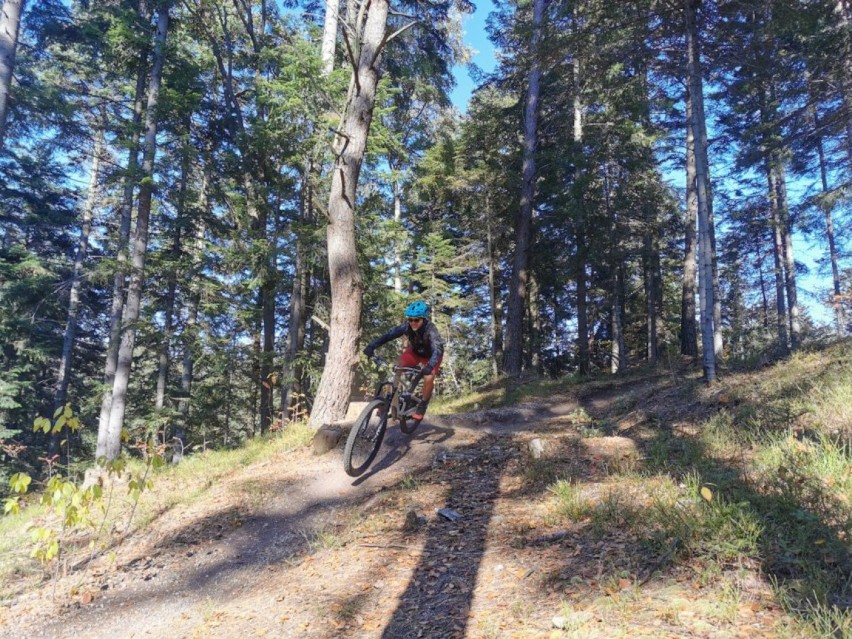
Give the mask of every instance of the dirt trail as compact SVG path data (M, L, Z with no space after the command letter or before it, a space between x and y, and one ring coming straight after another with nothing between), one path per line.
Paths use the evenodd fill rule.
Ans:
M172 520L153 523L140 539L126 542L113 569L101 561L74 585L74 578L63 579L57 589L90 593L91 603L58 607L43 592L26 595L0 611L0 637L72 637L79 639L102 637L157 637L231 636L234 629L220 621L236 610L246 610L245 615L275 614L287 593L272 586L315 554L323 532L340 527L359 510L368 510L385 490L450 459L476 459L481 453L474 444L488 434L504 437L536 427L540 420L574 412L578 405L568 400L549 404L541 402L465 415L430 417L411 438L394 427L389 430L377 459L364 475L353 480L342 471L342 447L317 458L304 451L296 451L271 464L253 466L235 474L219 500L192 508ZM260 487L266 498L254 507L233 499L242 486ZM319 578L335 584L339 578L331 571ZM288 604L311 606L297 598ZM386 636L407 636L401 629Z
M617 490L634 490L633 481L619 488L611 469L638 465L646 411L665 383L647 382L599 390L581 400L556 396L514 407L460 415L430 416L412 438L392 427L372 468L354 481L342 471L342 447L318 458L303 450L282 453L265 462L236 470L200 500L160 517L120 547L114 564L102 557L84 573L59 580L55 600L49 586L0 607L0 639L76 639L152 637L222 639L261 637L381 639L558 639L697 638L728 639L773 637L790 622L777 605L757 572L734 575L739 599L726 608L691 609L689 602L722 599L711 584L698 582L692 566L669 566L665 556L650 556L640 540L615 526L603 535L590 529L589 522L555 514L552 487L559 478L585 497L605 504ZM447 509L458 515L448 518L438 513Z

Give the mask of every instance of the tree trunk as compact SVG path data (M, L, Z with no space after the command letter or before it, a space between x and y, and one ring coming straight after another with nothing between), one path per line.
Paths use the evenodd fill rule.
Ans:
M590 354L588 334L588 307L587 303L586 254L585 241L582 233L578 231L577 238L576 272L577 292L577 315L578 347L579 355L578 370L581 375L588 375L590 371Z
M625 372L628 364L623 329L624 273L623 265L617 265L614 269L612 298L611 325L612 338L611 353L611 374L617 374Z
M97 127L90 171L90 178L87 196L83 211L81 228L72 276L67 317L53 406L55 411L66 404L72 368L72 360L78 322L79 304L83 278L82 274L89 247L89 238L94 211L100 195L99 187L100 165L104 151L104 129L106 125L106 117L103 113ZM61 439L68 434L64 431L51 437L47 456L59 455Z
M297 404L302 391L300 385L300 375L297 369L296 360L304 342L306 311L307 279L307 249L302 226L308 223L312 202L313 191L310 184L313 171L312 161L309 160L303 172L302 193L299 218L301 224L294 229L295 239L295 261L289 309L289 319L282 375L282 419L297 419Z
M165 301L163 337L160 346L155 404L155 409L159 412L164 408L171 360L171 345L174 332L174 312L176 304L177 282L177 265L183 250L182 245L183 227L186 223L186 196L187 186L191 169L189 140L190 136L191 117L188 117L186 123L186 134L181 155L181 172L176 211L176 219L173 240L171 250L171 262L167 278L167 292Z
M687 131L686 188L685 229L685 250L684 254L681 308L681 354L691 357L697 357L698 353L695 297L696 293L697 250L696 231L698 215L698 206L695 155L695 140L693 127L692 106L689 96L690 87L687 87L686 112Z
M826 238L828 245L832 274L833 293L832 304L835 315L835 324L837 336L842 336L845 331L845 317L843 306L841 302L841 286L835 237L833 225L832 207L826 197L820 203L826 226ZM829 185L823 141L820 132L820 124L815 107L811 107L810 111L813 119L820 170L821 183L824 196L829 194Z
M201 275L204 264L206 221L210 214L210 202L209 193L210 189L211 155L208 150L204 155L199 194L198 209L203 218L196 221L194 246L192 248L192 264L188 286L188 300L186 310L186 318L181 336L182 357L181 392L177 407L179 416L173 435L173 450L172 463L178 463L182 460L186 445L187 431L189 423L192 391L194 379L194 354L197 337L198 313L202 294Z
M169 4L163 4L157 11L157 30L148 95L141 184L132 258L132 268L123 321L124 325L115 376L109 420L104 448L97 449L97 456L112 460L119 455L121 447L121 433L124 421L128 387L136 333L136 323L138 319L144 282L144 271L148 237L148 229L153 190L154 163L157 144L157 112L162 73L165 57L165 47L169 18Z
M402 254L403 242L401 237L394 241L393 271L394 279L394 290L398 295L402 295ZM393 185L393 195L394 219L399 229L402 229L401 196L401 186L399 177L395 177Z
M492 367L492 380L498 377L503 356L502 337L502 307L501 303L502 297L498 280L499 262L494 241L492 223L492 213L490 201L486 195L486 220L488 267L488 284L490 312Z
M541 337L542 332L539 293L540 291L536 277L531 275L530 280L528 304L530 325L529 327L530 343L530 364L531 368L540 374L542 370Z
M523 356L523 319L529 276L528 270L535 188L536 166L536 152L538 140L538 107L540 92L541 69L539 59L539 50L542 38L545 0L533 0L533 30L530 55L531 60L524 114L524 134L521 197L515 236L515 248L511 284L509 292L507 315L504 368L509 376L518 376L521 371Z
M842 49L840 53L841 61L841 76L840 80L841 94L844 112L844 123L846 131L846 149L848 165L848 170L852 171L852 35L850 31L852 27L852 7L849 0L837 0L834 11L837 15L841 33L843 34Z
M582 192L575 186L582 175L583 135L583 113L581 77L581 67L579 57L575 55L572 66L572 80L574 93L573 104L573 121L574 163L577 168L574 177L576 206L580 219L576 226L576 266L578 353L578 370L581 375L588 375L590 371L590 353L588 331L587 282L586 276L587 260L586 238L584 226L583 211L585 210ZM578 8L573 6L575 26L578 18Z
M11 90L21 18L24 10L25 0L4 0L0 20L0 149L5 148L5 142L6 126L9 107Z
M133 117L129 129L127 174L125 179L120 214L116 254L116 268L113 278L113 285L108 342L105 360L103 386L98 432L97 450L101 451L106 450L113 388L121 338L122 318L125 302L125 289L134 195L137 180L139 144L138 129L142 120L143 104L146 82L146 55L140 59L135 92Z
M779 207L777 190L774 186L774 172L768 159L766 168L770 205L770 223L773 240L773 246L774 272L776 292L776 317L778 348L785 353L789 350L787 327L787 318L784 277L784 247L783 236L781 228L782 224Z
M757 246L757 256L756 260L758 269L759 279L759 284L761 293L763 325L764 330L768 333L770 324L769 315L769 307L768 296L766 290L766 284L764 276L763 260L760 254L760 244L758 241Z
M795 266L792 238L792 222L790 218L786 186L786 179L784 169L779 156L774 164L775 179L780 227L782 239L784 266L784 278L787 297L787 305L791 344L795 350L801 343L801 332L798 301L797 296Z
M261 380L260 431L264 435L270 429L274 415L274 382L272 374L274 364L273 360L275 352L275 295L277 286L274 278L269 274L260 291L262 306L262 323L263 329L262 342L263 348L262 352L260 374Z
M322 70L323 76L329 76L333 70L335 59L335 49L339 17L340 0L326 0L321 50Z
M713 382L716 378L716 361L714 315L714 299L712 241L712 222L710 215L708 194L709 174L706 158L706 135L701 135L705 122L698 32L696 22L697 0L684 0L685 13L687 49L688 99L691 105L691 121L693 134L695 163L695 176L698 218L699 288L701 312L701 331L704 378L706 382Z
M735 357L742 357L744 354L743 341L743 321L745 312L743 291L746 289L741 277L742 270L742 259L738 253L734 261L731 285L730 313L731 319L731 351Z
M335 143L335 160L329 197L327 234L329 273L331 289L331 314L328 352L309 423L315 430L329 422L341 419L346 413L357 363L363 284L358 264L355 240L355 211L358 181L373 113L389 8L387 0L373 0L365 12L363 30L358 23L354 32L360 37L353 50L353 73L346 107Z
M657 309L658 309L656 276L654 272L654 260L652 254L654 250L654 240L652 235L655 231L647 230L643 242L644 257L643 262L646 309L646 329L647 333L646 354L648 361L651 365L656 365L658 358L658 326Z

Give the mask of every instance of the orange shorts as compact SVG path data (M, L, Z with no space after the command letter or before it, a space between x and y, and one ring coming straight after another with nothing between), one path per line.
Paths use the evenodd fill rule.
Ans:
M399 366L412 367L427 365L429 361L429 357L421 357L414 353L413 349L409 346L404 350L400 356L398 363ZM443 359L443 355L442 354L433 370L433 374L437 375Z

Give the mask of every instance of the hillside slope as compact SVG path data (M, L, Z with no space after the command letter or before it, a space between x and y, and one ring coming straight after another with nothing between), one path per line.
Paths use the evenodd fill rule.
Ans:
M0 610L0 637L237 637L563 637L852 637L850 562L852 448L850 409L852 367L848 342L755 371L728 372L718 386L704 388L693 371L639 372L625 379L546 387L546 395L512 407L432 417L410 438L392 428L372 470L356 481L343 474L340 449L316 458L305 449L281 452L229 472L190 504L165 508L115 550L79 570L10 599ZM162 477L155 491L182 490ZM437 512L452 509L461 517L453 522Z

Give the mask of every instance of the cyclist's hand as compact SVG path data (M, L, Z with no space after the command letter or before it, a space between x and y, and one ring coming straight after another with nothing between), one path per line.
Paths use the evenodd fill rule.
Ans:
M366 347L363 351L364 354L369 358L373 358L374 353L374 349L370 348L371 347Z
M373 362L377 367L381 367L384 363L384 360L379 356L375 355L370 357Z
M433 370L434 369L428 364L421 367L421 371L420 371L423 376L428 376L432 374Z

